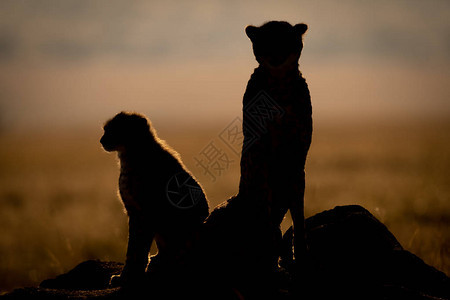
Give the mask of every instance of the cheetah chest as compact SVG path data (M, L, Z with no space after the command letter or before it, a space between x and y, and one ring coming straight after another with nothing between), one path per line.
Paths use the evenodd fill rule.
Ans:
M124 205L128 212L133 211L141 211L141 206L138 201L138 187L140 181L138 177L134 176L128 172L122 171L119 178L119 186L120 196L124 204Z

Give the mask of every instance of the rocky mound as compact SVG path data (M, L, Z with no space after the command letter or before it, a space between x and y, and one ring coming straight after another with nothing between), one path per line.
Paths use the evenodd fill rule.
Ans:
M387 228L365 209L359 206L341 206L306 219L307 237L311 265L308 268L308 278L304 286L300 289L293 279L294 263L292 256L292 230L288 230L283 238L284 250L280 263L281 269L275 277L278 292L271 298L278 299L411 299L450 299L450 280L445 274L426 264L418 257L405 250ZM154 299L178 297L205 299L242 299L239 290L225 287L204 287L199 283L192 286L192 277L188 286L179 281L159 283L157 287L144 284L131 288L110 288L108 284L111 276L120 272L124 264L113 262L104 262L96 260L90 260L81 263L72 270L53 279L44 280L39 287L18 289L0 298L3 299L97 299L142 298L144 294Z

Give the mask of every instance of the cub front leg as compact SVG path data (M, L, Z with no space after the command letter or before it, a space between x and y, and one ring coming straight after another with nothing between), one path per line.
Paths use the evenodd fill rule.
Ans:
M149 228L149 224L143 221L142 216L130 215L129 218L129 228L128 245L126 257L126 262L121 274L120 275L114 275L111 279L111 286L120 286L136 284L140 282L144 277L149 258L148 257L150 249L154 236L154 231Z

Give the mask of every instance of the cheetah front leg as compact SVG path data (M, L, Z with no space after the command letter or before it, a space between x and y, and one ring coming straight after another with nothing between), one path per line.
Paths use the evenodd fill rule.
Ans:
M296 264L296 271L301 276L306 273L307 261L307 248L305 227L304 208L305 175L304 171L302 171L298 185L298 189L295 190L295 195L291 195L290 211L293 222L294 234L294 255Z
M125 265L120 276L116 275L111 278L111 286L119 286L138 284L144 277L149 258L148 257L151 245L155 234L154 233L140 215L129 215L129 228L128 245Z

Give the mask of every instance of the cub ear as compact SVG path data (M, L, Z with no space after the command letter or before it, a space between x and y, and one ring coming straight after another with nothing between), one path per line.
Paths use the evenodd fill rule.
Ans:
M250 25L245 28L245 30L246 34L252 42L256 40L258 31L258 28L254 26Z
M135 118L136 123L139 127L140 128L144 130L148 130L150 127L150 121L145 117L141 115L136 114L136 120Z
M308 27L306 24L302 23L294 25L294 30L296 34L301 35L302 35L307 31Z

